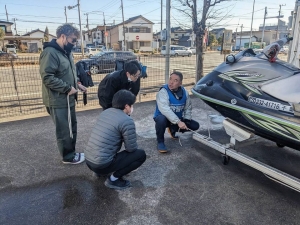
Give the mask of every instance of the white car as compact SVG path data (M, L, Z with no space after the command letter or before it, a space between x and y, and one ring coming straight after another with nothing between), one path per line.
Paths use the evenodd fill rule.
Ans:
M188 57L192 56L192 51L188 50L186 47L182 46L174 45L170 45L170 56L178 57L179 56L188 56ZM161 53L164 57L166 54L166 47L164 44L161 49Z
M86 49L85 55L89 57L93 56L98 53L102 51L102 49L98 48L87 48L87 51Z
M196 48L194 47L188 47L187 50L190 50L194 56L196 53Z

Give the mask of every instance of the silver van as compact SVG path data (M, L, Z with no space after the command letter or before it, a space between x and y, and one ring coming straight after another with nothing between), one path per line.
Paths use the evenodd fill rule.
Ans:
M170 46L170 56L178 57L179 56L188 56L188 57L192 56L192 51L188 50L185 46L171 45ZM166 54L166 47L164 44L161 49L161 55L165 56Z

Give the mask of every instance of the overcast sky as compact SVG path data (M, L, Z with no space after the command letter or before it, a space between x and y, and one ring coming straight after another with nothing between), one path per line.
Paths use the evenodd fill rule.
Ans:
M55 35L55 31L58 26L66 21L64 10L64 6L73 6L77 4L77 0L51 0L47 1L35 0L0 0L0 20L7 20L5 6L6 5L9 21L14 22L14 17L16 20L16 26L18 34L24 34L32 30L39 29L44 31L47 25L51 34ZM238 0L221 3L217 5L213 10L218 10L219 19L215 20L211 19L207 21L212 25L211 29L223 27L234 30L243 24L243 30L250 30L253 5L253 0ZM118 23L122 22L121 0L80 0L81 12L82 29L85 30L87 15L88 14L90 29L103 24L103 11L107 24ZM154 32L160 31L161 25L161 0L123 0L124 10L124 20L138 15L142 15L146 18L154 23ZM259 25L263 24L263 20L265 7L268 7L268 16L277 16L280 4L282 5L281 10L281 14L285 16L282 20L288 22L288 18L295 6L295 0L256 0L254 11L253 30L258 30ZM177 27L179 26L187 28L191 27L191 20L186 16L178 11L178 9L189 13L187 6L182 6L178 0L171 0L171 27ZM68 22L74 23L79 28L78 8L67 10ZM165 28L166 16L165 0L163 0L163 22L162 27ZM277 19L267 19L266 24L277 24ZM198 9L201 11L203 0L198 0Z

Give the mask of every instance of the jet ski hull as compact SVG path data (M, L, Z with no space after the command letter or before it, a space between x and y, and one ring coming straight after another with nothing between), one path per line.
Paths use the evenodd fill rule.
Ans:
M258 94L245 88L238 84L232 82L226 81L219 76L221 73L214 71L213 72L200 80L196 86L192 89L192 93L224 116L233 120L252 132L262 137L266 138L284 146L288 146L297 150L300 150L300 118L290 111L291 107L288 103L277 99L264 93ZM251 103L250 100L260 97L258 98L261 99L267 99L266 101L286 107L290 107L289 110L283 111L278 110ZM216 79L209 79L213 77Z

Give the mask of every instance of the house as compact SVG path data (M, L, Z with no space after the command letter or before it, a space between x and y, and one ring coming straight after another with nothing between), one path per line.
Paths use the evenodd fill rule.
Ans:
M263 42L265 42L267 46L268 45L271 43L275 42L277 40L276 35L276 31L274 30L265 30L264 33ZM239 46L239 36L250 36L251 35L251 31L244 31L243 30L242 35L240 35L240 32L234 33L232 36L234 40L237 39L237 46ZM262 38L262 31L252 31L252 36L253 36L257 37L257 41L260 42L261 42Z
M219 29L214 29L210 31L210 33L215 34L217 40L219 37L222 37L223 33L225 30L225 28L217 28Z
M241 48L245 48L244 47L247 42L249 45L250 37L251 36L239 36L239 34L236 38L235 49ZM252 42L256 42L258 41L256 36L252 36L251 39L251 44Z
M278 27L278 38L280 39L286 37L289 33L289 26L286 22L279 19L278 25L277 23L273 24L266 24L264 28L265 31L275 31L277 34L277 25ZM263 29L263 25L260 25L259 27L259 31L261 31L261 33ZM276 39L277 41L277 36Z
M113 48L117 50L122 49L128 50L129 49L137 49L141 51L152 51L153 33L153 25L154 23L144 17L140 15L128 19L128 20L124 21L124 35L123 32L123 22L111 27L110 32L110 42Z
M5 21L1 21L0 19L0 28L4 30L5 34L5 36L13 36L13 34L11 28L11 26L14 24L11 22Z
M97 26L97 27L87 31L84 31L83 34L84 40L83 38L84 46L91 45L95 46L95 47L99 45L107 46L107 48L111 48L111 26L107 26L101 25L103 26Z
M22 36L22 44L23 44L28 47L28 52L38 52L38 49L42 49L43 45L45 32L39 29L35 29L37 30L33 30L23 35ZM56 36L49 34L49 42L54 38L56 38ZM28 39L25 38L29 37L28 38Z
M12 30L11 29L11 25L12 27L13 23L6 21L1 21L0 19L0 27L5 33L5 37L9 36L13 36ZM0 43L0 50L4 49L4 47L7 43L8 45L8 41L4 39L5 40L1 41L3 43Z

